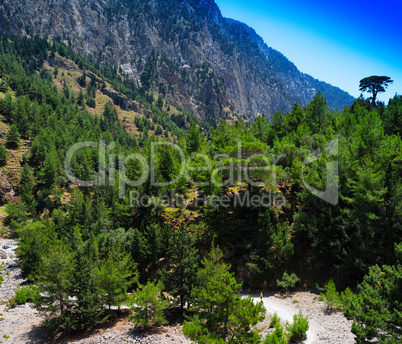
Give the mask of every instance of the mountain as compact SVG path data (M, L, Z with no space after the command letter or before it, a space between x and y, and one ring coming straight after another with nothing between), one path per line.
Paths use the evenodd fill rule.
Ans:
M213 0L51 0L2 0L0 4L0 31L4 33L30 36L37 35L51 39L66 41L77 52L94 56L95 60L115 63L128 75L136 80L143 89L164 96L173 106L180 106L186 111L195 113L199 118L211 122L237 114L252 118L261 113L272 115L276 110L289 111L295 102L305 106L319 89L324 94L333 108L342 108L353 103L353 97L340 89L319 81L301 72L282 54L267 46L254 30L242 23L223 17L218 7Z

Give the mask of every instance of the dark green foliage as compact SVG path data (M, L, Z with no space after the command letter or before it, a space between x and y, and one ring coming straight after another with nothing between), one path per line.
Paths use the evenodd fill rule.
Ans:
M72 271L69 290L70 295L76 299L76 303L71 306L70 313L70 319L85 328L92 326L102 321L104 316L103 300L99 291L96 272L97 258L97 251L96 242L90 243L88 242L84 243L78 236L78 232L75 232L75 239L76 251L72 261Z
M116 109L111 102L107 102L109 103L106 103L103 114L104 119L108 126L112 126L118 122L118 114Z
M191 293L193 288L196 284L197 272L199 265L199 258L197 250L195 247L195 238L185 227L181 226L180 229L173 232L169 239L169 248L167 252L167 256L170 261L169 264L165 270L160 271L161 280L169 294L175 297L179 297L181 310L183 310L185 303L191 300Z
M393 81L390 77L384 76L371 76L369 77L363 78L360 82L359 86L359 90L364 92L368 92L372 94L371 101L373 106L377 105L376 104L376 98L379 93L385 92L385 90L389 84L393 83Z
M4 219L3 223L13 228L17 228L23 225L28 219L28 211L27 207L24 202L20 199L14 199L6 205L6 211L7 215Z
M193 125L190 130L190 133L188 134L186 139L187 149L188 154L190 154L199 152L202 148L205 142L205 136L201 133L200 128L198 125Z
M27 210L31 213L35 213L36 202L35 197L33 193L35 182L32 170L26 162L23 167L23 170L21 174L20 185L20 196L22 200L26 206Z
M96 103L95 98L91 96L88 94L87 93L86 100L86 105L88 105L90 107L94 108L96 107Z
M296 285L300 280L295 273L293 273L290 275L285 272L284 273L282 277L282 280L277 280L277 287L281 288L285 293L286 294L287 294L292 290L294 289Z
M290 238L290 234L286 224L275 223L272 212L268 209L265 213L261 213L259 219L259 229L256 242L254 246L255 247L252 254L253 262L251 266L256 277L261 280L266 280L267 276L274 274L279 269L284 268L293 254L293 245Z
M7 162L7 151L5 147L1 142L0 145L0 166L5 166Z
M73 301L69 297L69 287L72 268L72 252L71 254L61 242L49 243L47 252L42 253L40 260L41 262L37 280L38 290L38 296L35 302L35 308L40 312L44 314L49 314L53 316L57 314L64 316Z
M313 132L318 132L322 130L322 127L328 113L329 109L329 105L324 97L320 91L314 96L314 97L311 103L307 105L306 110L305 119ZM297 122L297 118L296 120L289 120L289 124L294 126ZM293 109L296 111L298 110Z
M17 147L20 142L20 134L16 125L14 124L12 124L9 129L8 133L7 134L7 144L11 146L12 147Z
M358 287L358 294L345 307L344 311L345 315L348 319L353 320L352 331L356 336L356 343L360 344L372 342L375 337L381 343L395 343L399 342L402 334L401 329L402 323L401 316L402 292L402 266L400 262L394 266L374 266L370 267L368 275L365 276L363 281ZM402 245L395 245L395 249L397 256L402 252Z
M222 252L217 248L213 248L209 254L209 257L202 260L203 268L199 270L198 275L199 285L194 289L192 293L195 305L194 310L198 312L192 317L190 322L184 322L183 332L193 340L199 343L222 342L230 338L231 342L236 343L254 343L259 341L261 337L258 330L252 327L265 318L265 310L261 302L255 305L251 297L241 298L239 294L241 285L237 283L232 273L229 272L229 266L222 262Z
M384 131L389 135L398 134L396 133L401 133L402 129L402 96L396 96L390 100L387 107L385 112L384 125Z

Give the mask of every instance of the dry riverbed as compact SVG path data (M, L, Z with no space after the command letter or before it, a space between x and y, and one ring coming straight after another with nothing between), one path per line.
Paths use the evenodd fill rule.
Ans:
M310 292L298 292L286 298L273 293L264 295L263 301L267 311L267 317L260 327L264 327L263 336L270 332L268 328L270 316L276 311L283 321L292 321L292 316L300 311L309 317L310 327L306 344L354 344L354 336L350 331L351 323L345 319L342 313L331 313L327 312L324 304L318 300L318 295ZM4 281L0 287L0 343L46 343L39 338L40 324L43 319L37 315L36 311L27 304L10 309L6 309L6 302L14 295L14 291L19 285L24 283L14 250L18 244L13 240L0 240L0 263L2 267L1 271ZM109 324L84 335L58 339L57 342L62 343L100 344L119 343L140 343L144 344L153 343L157 344L180 343L186 344L191 342L182 333L182 328L180 324L158 328L149 333L138 333L134 331L133 326L125 316ZM258 302L258 295L253 295Z

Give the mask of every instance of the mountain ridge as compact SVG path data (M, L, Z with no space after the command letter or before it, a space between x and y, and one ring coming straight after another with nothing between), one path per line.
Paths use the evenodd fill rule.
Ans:
M229 113L244 114L249 120L262 113L270 116L278 110L288 112L296 101L304 106L310 102L315 93L319 90L325 95L333 108L342 108L353 103L353 98L345 92L302 73L282 54L269 47L255 31L246 24L223 17L217 4L212 0L178 0L162 1L94 0L87 2L81 0L53 1L37 0L21 0L17 1L3 0L0 7L0 31L7 34L34 35L67 41L72 48L82 54L92 54L96 60L116 63L126 73L135 79L146 92L155 92L161 94L174 106L182 106L186 111L194 113L201 119L213 122L227 117Z

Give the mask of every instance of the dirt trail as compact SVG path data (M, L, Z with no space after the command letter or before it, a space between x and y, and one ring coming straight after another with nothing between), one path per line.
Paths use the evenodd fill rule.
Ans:
M350 330L352 323L345 318L342 312L328 312L325 305L318 299L318 295L311 292L302 292L298 292L288 297L283 297L273 293L263 296L263 302L268 314L273 315L276 311L284 324L288 321L293 322L293 315L297 314L301 311L304 316L308 315L309 321L309 329L307 333L307 339L302 343L307 344L355 344L354 337ZM261 300L258 295L251 295L257 302Z

